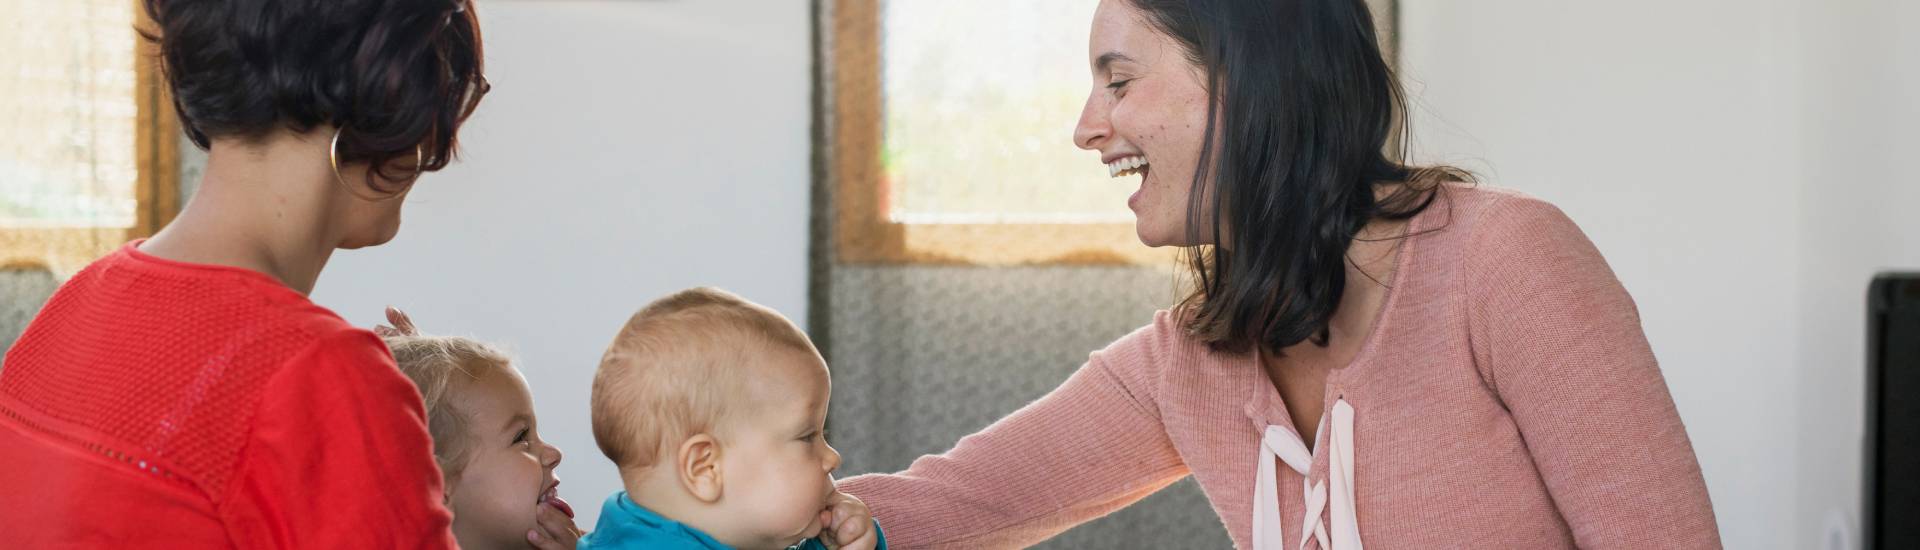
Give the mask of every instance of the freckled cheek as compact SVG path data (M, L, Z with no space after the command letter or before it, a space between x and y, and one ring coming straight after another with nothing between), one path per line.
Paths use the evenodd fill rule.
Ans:
M1143 138L1142 134L1150 130L1163 121L1159 98L1151 90L1142 88L1126 97L1124 101L1117 101L1109 114L1110 123L1116 132L1130 140L1139 140Z

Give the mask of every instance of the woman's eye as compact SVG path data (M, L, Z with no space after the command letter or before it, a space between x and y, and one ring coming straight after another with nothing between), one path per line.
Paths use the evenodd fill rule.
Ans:
M1115 81L1107 85L1107 88L1111 90L1118 91L1125 87L1129 83L1134 79L1124 79Z

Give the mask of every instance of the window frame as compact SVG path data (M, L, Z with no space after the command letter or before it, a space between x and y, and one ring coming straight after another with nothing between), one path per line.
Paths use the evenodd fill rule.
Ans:
M129 30L129 46L136 49L134 99L136 107L135 156L137 173L135 184L136 212L134 225L127 227L18 227L0 228L0 265L44 267L64 278L94 260L111 252L130 240L148 237L172 220L180 209L179 160L180 128L160 63L157 46ZM135 10L137 25L150 30L153 24L138 0L127 3L128 9Z
M1150 249L1140 244L1132 223L1053 224L1044 223L940 224L904 224L893 221L888 214L890 189L884 177L880 151L884 143L884 102L881 78L881 0L832 0L831 16L824 26L831 40L825 56L829 64L826 108L832 131L827 134L830 152L826 159L833 199L835 257L841 264L1044 265L1167 265L1179 250L1175 248Z
M1020 223L907 225L893 221L888 214L890 189L881 164L885 120L882 71L881 0L832 0L828 18L822 25L827 38L823 61L829 63L822 92L829 98L825 103L825 159L833 213L832 228L835 261L845 264L1045 265L1166 265L1178 256L1179 247L1146 248L1139 243L1133 223L1051 224ZM1373 12L1383 52L1391 66L1396 64L1398 45L1398 0L1366 0Z

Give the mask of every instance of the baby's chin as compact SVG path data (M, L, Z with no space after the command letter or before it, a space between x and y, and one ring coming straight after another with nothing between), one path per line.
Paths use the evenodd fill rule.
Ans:
M807 540L818 537L821 533L823 528L816 514L798 534L792 535L783 540L780 545L781 548L793 547Z

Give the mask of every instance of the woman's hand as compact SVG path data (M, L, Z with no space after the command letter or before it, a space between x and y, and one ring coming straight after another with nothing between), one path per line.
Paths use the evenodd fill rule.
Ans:
M373 332L378 336L384 338L396 336L419 336L419 331L407 314L392 306L388 306L385 311L385 316L390 325L378 325L373 328Z
M821 523L824 527L818 537L819 541L830 549L839 550L873 550L879 541L871 512L867 505L857 498L843 493L836 492L829 498L826 508L821 511Z
M563 512L557 507L547 502L541 502L537 507L535 528L528 531L527 540L535 548L542 550L572 550L576 548L579 539L584 533L576 527L572 517Z

